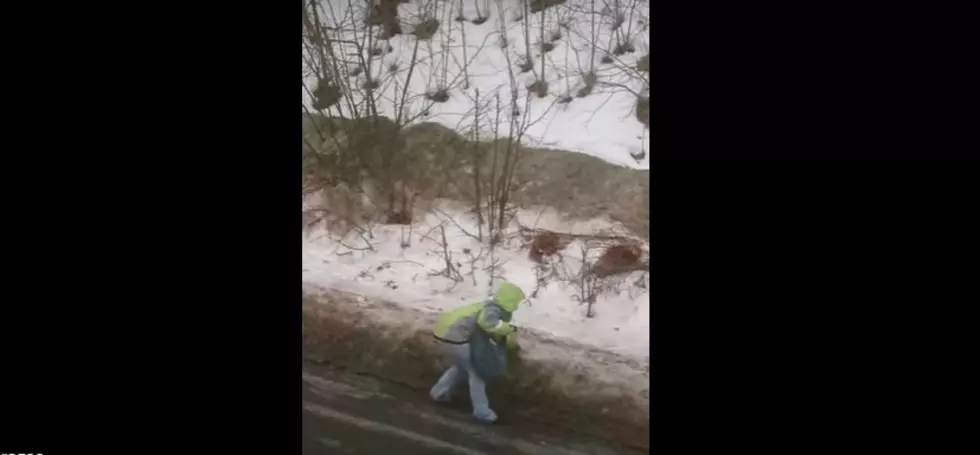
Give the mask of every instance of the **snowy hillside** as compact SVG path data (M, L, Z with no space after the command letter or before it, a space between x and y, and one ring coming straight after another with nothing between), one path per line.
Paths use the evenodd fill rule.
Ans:
M304 106L311 111L326 110L341 116L353 115L354 110L371 112L371 103L379 114L403 123L438 122L473 138L483 139L514 134L525 144L586 153L620 165L645 169L649 167L648 130L644 125L648 109L648 0L316 0L306 19L304 43ZM337 86L353 89L337 91Z
M477 232L473 217L456 205L444 200L442 206L426 214L424 219L410 226L380 225L342 237L325 231L303 232L303 281L307 283L387 300L433 314L488 296L491 291L491 279L512 281L530 293L529 301L515 315L515 323L546 337L575 341L641 360L649 356L649 271L638 270L599 280L590 279L594 274L582 274L583 254L588 263L597 263L597 257L609 248L600 239L619 236L622 228L606 220L572 223L551 212L521 210L517 213L509 236L493 250L472 235ZM528 237L520 235L520 225L527 229L552 230L573 235L574 239L554 254L535 261L529 257ZM649 248L646 242L635 239L645 255Z

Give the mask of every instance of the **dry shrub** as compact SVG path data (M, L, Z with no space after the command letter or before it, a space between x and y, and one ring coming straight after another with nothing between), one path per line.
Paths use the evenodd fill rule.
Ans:
M635 52L635 48L632 43L628 42L621 42L616 45L613 51L613 55L620 56L629 53Z
M313 93L314 100L313 107L318 110L325 110L338 103L341 98L341 94L340 90L337 86L333 85L321 79Z
M528 86L528 90L533 93L539 98L545 98L548 94L549 84L545 81L541 80L537 80Z
M580 88L577 92L576 97L583 98L591 94L596 86L598 81L598 77L594 72L590 72L583 75L583 79L584 87Z
M519 73L523 74L528 72L532 70L534 66L534 64L530 59L526 59L519 62L518 65Z
M424 20L416 26L412 33L415 36L419 39L426 40L431 39L437 31L440 25L439 19L430 18Z
M544 256L548 256L556 254L562 247L560 238L557 234L549 232L544 232L536 235L530 244L528 258L535 262L541 263Z
M379 84L376 80L368 78L362 84L362 89L367 90L374 90L378 88Z
M622 13L617 13L613 19L613 23L611 27L611 30L616 30L621 27L624 23L626 19L624 14Z
M425 94L426 98L433 102L442 103L449 101L449 96L447 90L443 88L439 88L432 92Z
M597 84L598 80L598 76L594 72L590 72L583 75L583 81L585 85L593 87Z
M373 26L383 26L382 39L387 39L402 33L399 23L398 12L399 0L381 0L372 6L365 20L366 24Z
M554 6L566 3L566 0L531 0L529 5L531 13L536 13L548 8Z
M634 244L617 244L607 248L597 262L593 270L596 276L601 277L606 277L621 273L626 273L645 268L640 262L643 252L639 246Z

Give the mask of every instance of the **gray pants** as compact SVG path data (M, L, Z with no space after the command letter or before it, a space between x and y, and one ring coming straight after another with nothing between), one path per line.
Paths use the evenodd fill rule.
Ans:
M453 364L440 378L430 391L430 397L434 400L442 402L448 401L456 385L463 381L468 379L471 400L473 408L473 414L476 419L487 422L496 421L497 417L489 407L486 391L485 381L475 373L470 357L469 344L460 344L442 343Z

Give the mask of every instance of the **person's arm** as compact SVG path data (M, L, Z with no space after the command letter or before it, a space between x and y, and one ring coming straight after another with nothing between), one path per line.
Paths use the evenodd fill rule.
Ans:
M505 337L514 332L514 328L500 317L503 310L495 305L486 305L480 312L477 319L478 326L483 330L489 334L498 336Z

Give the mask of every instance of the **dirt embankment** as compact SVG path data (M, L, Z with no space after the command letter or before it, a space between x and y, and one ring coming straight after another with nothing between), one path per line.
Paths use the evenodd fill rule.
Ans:
M483 198L490 189L486 176L499 174L493 164L502 165L504 159L494 160L509 150L506 140L473 141L440 124L429 122L408 126L399 130L389 118L346 120L304 116L303 127L305 156L309 158L315 149L322 156L336 157L355 149L359 158L356 165L343 160L324 160L320 166L354 165L348 174L355 173L354 167L386 162L394 171L386 178L408 184L421 193L420 199L448 198L467 203L476 200L475 168L478 163L482 171ZM551 149L518 146L519 159L514 170L511 203L522 208L542 206L551 207L573 220L586 220L605 216L620 223L634 235L649 240L650 217L649 208L649 171L622 167L587 154ZM387 155L397 149L398 153Z
M513 359L507 378L493 382L488 391L491 403L502 419L515 418L563 427L636 448L649 449L649 364L585 346L551 339L531 332L521 334L522 353ZM425 393L448 366L437 342L432 338L430 330L436 316L390 303L304 284L303 319L303 355L306 362L327 364L403 384Z

